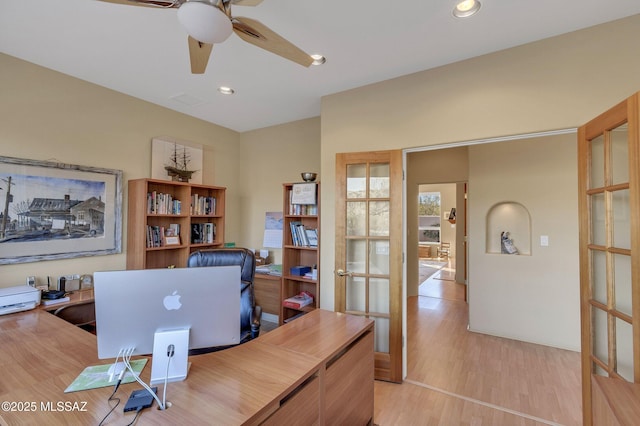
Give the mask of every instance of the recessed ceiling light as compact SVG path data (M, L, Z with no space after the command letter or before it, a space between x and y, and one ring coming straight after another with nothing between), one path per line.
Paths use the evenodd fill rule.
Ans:
M313 59L312 65L321 65L325 63L326 62L326 58L322 55L318 54L312 54L311 56Z
M224 86L220 86L218 89L218 91L222 94L227 95L231 95L235 93L234 89L230 87Z
M461 18L469 17L477 13L480 9L481 5L480 1L476 0L463 0L458 2L453 11L453 15L456 17Z

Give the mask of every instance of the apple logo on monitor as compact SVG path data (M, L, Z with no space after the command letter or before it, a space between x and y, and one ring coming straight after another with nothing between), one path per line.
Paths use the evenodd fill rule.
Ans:
M179 310L182 305L180 301L180 297L182 297L177 293L177 289L170 295L168 295L164 297L163 302L164 307L168 310Z

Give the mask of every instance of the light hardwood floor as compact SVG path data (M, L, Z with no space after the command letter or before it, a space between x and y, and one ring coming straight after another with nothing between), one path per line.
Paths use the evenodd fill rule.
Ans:
M556 425L576 426L581 424L580 353L474 333L467 331L468 317L468 305L456 296L460 290L447 288L448 281L440 279L441 297L416 296L408 299L408 333L407 378L401 385L375 381L375 423L380 426L399 425Z

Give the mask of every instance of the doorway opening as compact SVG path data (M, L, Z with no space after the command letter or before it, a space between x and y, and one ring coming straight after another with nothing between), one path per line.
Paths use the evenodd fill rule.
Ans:
M456 219L457 185L453 183L446 183L442 184L418 184L417 216L417 223L418 245L417 250L418 258L417 267L418 265L417 283L419 296L440 298L456 300L464 300L465 296L464 283L456 283L456 240L457 236Z

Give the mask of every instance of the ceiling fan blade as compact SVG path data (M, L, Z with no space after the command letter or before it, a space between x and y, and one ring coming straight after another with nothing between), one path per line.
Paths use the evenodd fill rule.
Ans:
M256 6L260 4L263 0L231 0L231 3L235 5L244 6Z
M309 55L258 21L244 17L232 19L233 28L236 34L245 41L275 54L309 68L314 60Z
M202 74L205 72L209 59L213 46L213 44L203 43L189 36L188 39L189 51L190 55L191 71L194 74Z
M167 8L177 8L184 2L179 0L100 0L100 1L118 4L138 6L146 7Z

